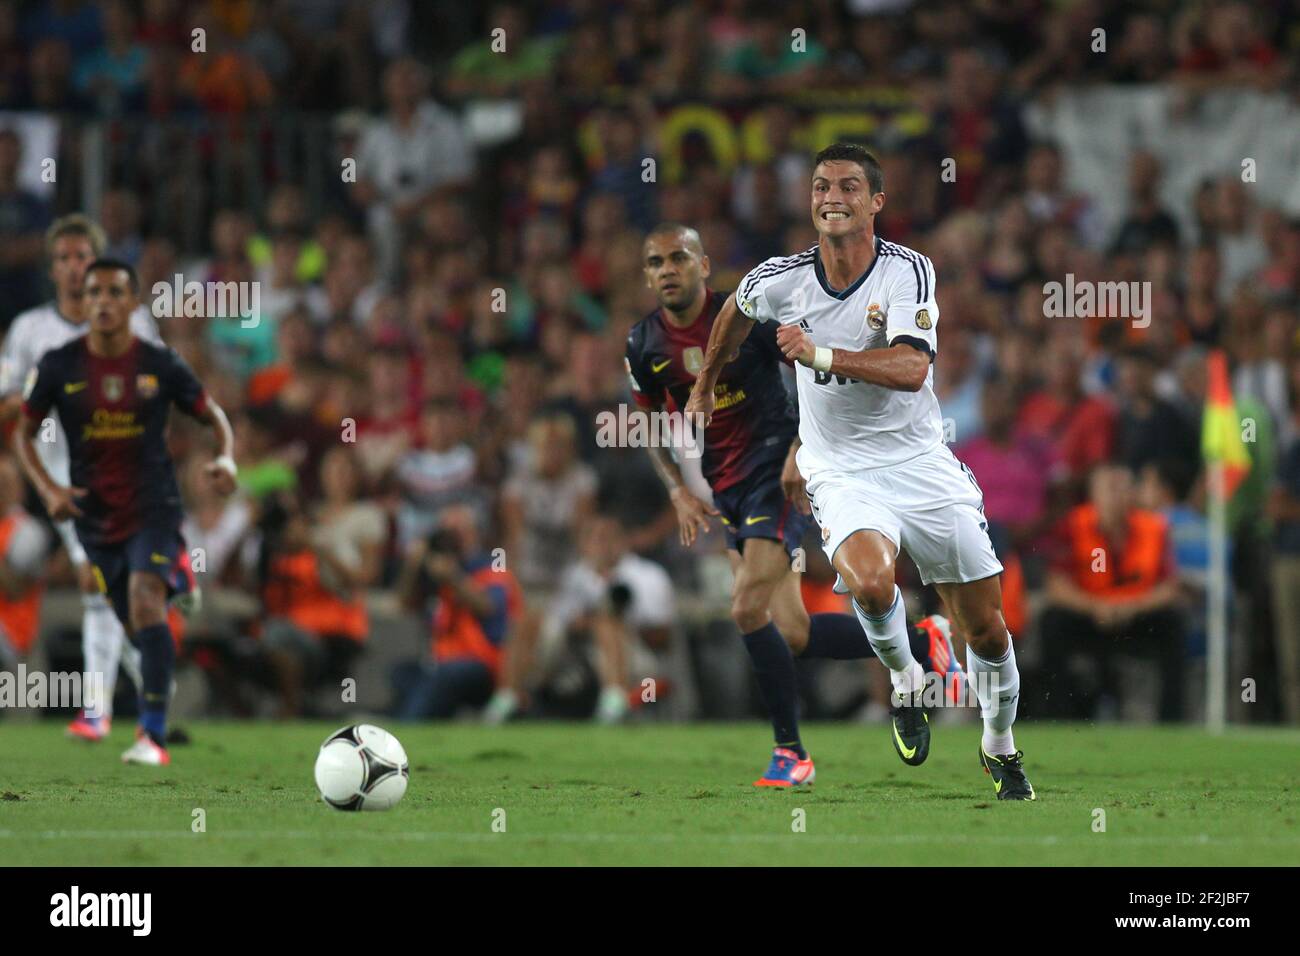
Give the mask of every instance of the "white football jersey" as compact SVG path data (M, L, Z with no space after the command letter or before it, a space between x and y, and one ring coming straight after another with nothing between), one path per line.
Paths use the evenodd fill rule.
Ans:
M929 259L919 253L876 237L877 254L868 270L847 289L834 291L827 281L816 246L797 255L769 259L750 272L740 283L735 294L737 306L750 319L800 324L816 346L857 351L886 347L906 340L929 351L932 360L937 350L936 326L940 314L935 298L935 273ZM798 363L796 373L800 413L801 448L796 461L805 479L819 471L850 472L898 464L942 445L943 429L931 368L919 392L904 392L821 372Z
M73 323L62 315L53 301L24 312L17 316L10 326L0 353L0 396L8 396L22 391L40 360L47 352L87 333L90 322ZM54 441L37 440L35 444L40 458L53 479L62 484L69 482L69 464L67 446L56 411L49 412L55 423ZM148 310L142 304L134 310L130 318L132 332L136 336L159 345L163 344L156 322Z

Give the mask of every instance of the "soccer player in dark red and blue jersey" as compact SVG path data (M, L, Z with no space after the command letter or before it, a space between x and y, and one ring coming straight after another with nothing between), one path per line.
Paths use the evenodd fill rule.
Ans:
M692 546L699 532L709 530L709 517L719 517L726 531L734 577L732 617L741 631L772 720L776 745L768 768L754 785L788 787L813 783L815 772L798 730L796 679L793 657L855 659L875 656L865 632L852 614L808 614L802 601L799 576L790 561L810 523L810 509L794 459L799 420L781 375L782 353L776 342L775 323L757 323L723 370L715 388L715 411L703 435L702 471L713 492L713 508L691 493L669 448L650 447L650 454L677 511L682 544ZM710 264L695 229L670 222L656 227L646 238L643 249L645 278L661 306L634 326L627 340L626 362L634 397L642 411L683 410L702 364L713 323L728 294L707 289ZM911 630L916 656L930 669L945 673L952 653L946 630L931 619Z
M139 300L138 279L129 264L100 258L86 269L85 291L90 333L46 353L25 383L22 419L14 441L20 460L53 520L72 519L95 575L142 656L141 718L135 744L122 755L125 762L162 766L171 762L165 746L167 706L176 651L167 621L167 598L186 586L183 580L180 494L164 435L172 404L216 431L221 451L206 471L220 493L234 490L233 434L225 414L209 397L187 364L172 350L134 336L129 319ZM42 464L34 446L44 417L56 409L67 436L70 459L70 487L57 484Z

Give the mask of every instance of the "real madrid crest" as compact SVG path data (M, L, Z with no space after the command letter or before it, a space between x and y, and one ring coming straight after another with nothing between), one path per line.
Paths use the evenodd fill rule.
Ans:
M102 391L105 399L111 402L115 402L121 399L124 393L124 381L122 375L105 375L102 380Z
M884 315L879 304L874 302L869 305L867 313L867 321L869 328L873 331L880 331L884 326L885 322Z
M915 320L917 327L923 330L928 330L932 328L932 321L927 309L920 309L915 316Z

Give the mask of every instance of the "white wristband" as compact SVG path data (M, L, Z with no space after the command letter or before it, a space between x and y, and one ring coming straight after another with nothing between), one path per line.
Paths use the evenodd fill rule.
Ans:
M828 372L831 368L833 357L833 349L825 347L817 347L814 356L811 366L814 370L821 372Z
M233 458L228 455L221 455L214 460L213 464L228 472L232 478L237 477L237 467Z

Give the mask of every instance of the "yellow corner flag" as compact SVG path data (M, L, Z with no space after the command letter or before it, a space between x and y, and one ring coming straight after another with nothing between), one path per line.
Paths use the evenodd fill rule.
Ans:
M1251 461L1241 434L1241 427L1229 381L1226 355L1222 350L1214 349L1209 356L1207 363L1207 393L1203 418L1202 451L1207 462L1222 462L1224 478L1223 485L1224 500L1229 500L1250 469Z

